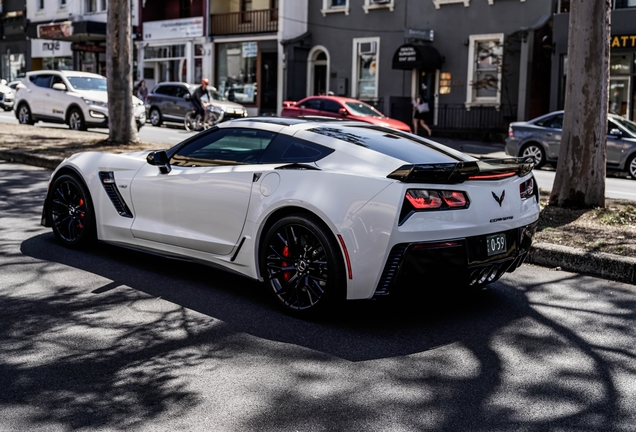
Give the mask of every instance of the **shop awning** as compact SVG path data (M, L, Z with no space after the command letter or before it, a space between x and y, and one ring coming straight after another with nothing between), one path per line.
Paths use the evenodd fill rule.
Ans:
M436 49L429 45L423 45L403 44L395 52L393 57L392 66L393 69L400 69L404 70L419 69L426 71L433 71L441 68L442 62L442 57Z

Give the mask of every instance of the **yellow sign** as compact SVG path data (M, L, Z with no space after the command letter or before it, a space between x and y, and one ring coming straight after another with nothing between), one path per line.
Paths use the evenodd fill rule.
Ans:
M611 48L636 48L636 35L625 35L621 36L613 36L611 39Z

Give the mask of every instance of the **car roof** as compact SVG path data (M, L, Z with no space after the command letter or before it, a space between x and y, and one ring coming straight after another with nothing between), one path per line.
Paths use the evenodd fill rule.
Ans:
M98 74L87 72L80 71L64 70L39 70L37 71L31 71L26 73L26 75L35 75L51 73L58 73L63 75L66 77L79 77L102 78L106 78L103 76Z
M327 96L310 96L303 99L301 100L314 99L319 99L332 100L338 102L344 103L348 102L359 103L363 103L368 105L368 103L363 101L347 97L339 96L331 96L325 95Z

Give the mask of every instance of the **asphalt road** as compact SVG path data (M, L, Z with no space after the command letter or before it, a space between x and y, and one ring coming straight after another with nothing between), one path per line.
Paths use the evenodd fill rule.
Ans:
M0 161L0 430L61 431L71 430L312 431L633 431L636 423L636 300L634 287L585 276L525 265L476 297L437 298L429 294L398 303L358 302L323 320L310 322L291 318L277 311L262 285L240 277L204 267L104 245L82 252L61 248L39 221L49 171ZM415 289L431 292L444 289L423 284Z
M164 143L169 147L178 143L191 136L194 133L185 131L179 124L166 124L161 127L154 127L147 123L140 131L140 139L147 142ZM490 155L494 157L507 157L503 151L503 145L473 141L466 141L438 138L436 140L459 150L476 155ZM636 181L626 178L626 174L618 178L613 172L606 180L606 197L630 200L636 200ZM554 179L554 169L549 166L545 169L535 171L535 175L541 189L550 192ZM13 112L0 111L0 122L19 124ZM108 135L108 129L89 129L92 131ZM58 125L46 123L46 127L58 127L68 129L67 125ZM44 125L43 123L36 123L35 128Z

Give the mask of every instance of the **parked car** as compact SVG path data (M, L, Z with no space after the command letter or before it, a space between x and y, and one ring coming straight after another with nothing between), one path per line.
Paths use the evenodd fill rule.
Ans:
M286 117L313 116L319 116L355 120L392 128L410 133L410 126L401 121L387 117L370 105L364 102L354 99L344 97L330 96L311 96L296 102L292 102L288 101L284 102L281 116Z
M161 126L164 121L171 122L177 122L183 124L186 114L195 108L191 100L192 95L198 86L181 82L163 82L154 87L151 92L147 95L145 103L147 110L147 115L150 121L153 126ZM226 120L247 117L247 111L244 106L228 100L213 87L207 86L212 96L212 105L223 110L223 119Z
M219 267L266 283L275 300L288 312L301 315L321 310L332 301L379 298L403 289L432 290L477 289L497 280L506 272L515 271L530 249L540 210L531 163L520 158L481 160L409 133L361 122L264 117L231 120L191 137L168 150L122 154L80 153L67 158L52 174L41 222L52 229L57 240L67 247L87 246L96 240Z
M26 76L16 88L15 115L21 124L33 124L38 121L67 124L72 130L85 130L89 127L108 127L108 104L107 81L105 77L100 75L91 73L65 70L61 71L41 70L42 71L27 72ZM139 129L145 124L146 116L144 103L132 95L135 120Z
M13 109L14 105L14 91L7 85L5 80L0 81L0 107L5 111L9 111Z
M505 148L506 154L514 156L532 156L535 161L535 167L539 168L547 163L557 163L562 135L563 111L556 111L525 122L514 122L510 124ZM614 114L608 114L607 151L607 165L608 169L627 171L632 179L636 179L636 123Z
M10 82L7 84L15 93L15 90L18 84L21 83L21 80L15 80Z

